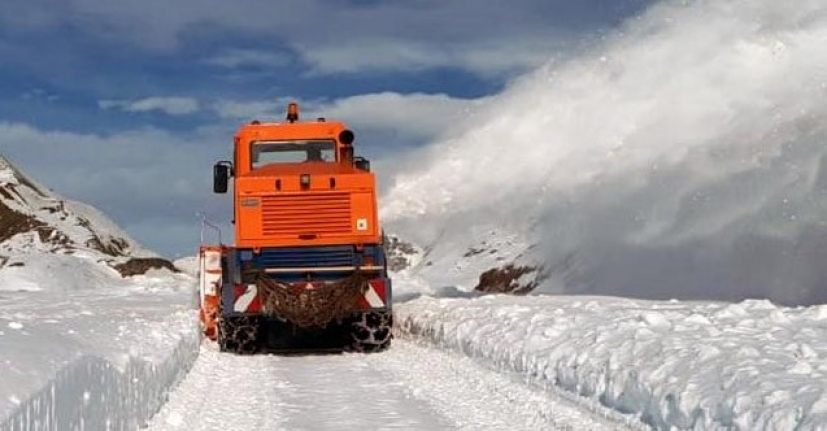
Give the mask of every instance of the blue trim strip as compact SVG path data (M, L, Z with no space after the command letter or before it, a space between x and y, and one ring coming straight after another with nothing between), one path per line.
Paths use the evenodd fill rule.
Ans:
M295 282L306 280L308 272L312 272L312 268L325 267L352 267L364 265L364 257L368 256L372 257L372 265L385 266L386 260L383 246L377 245L367 245L358 253L353 245L340 246L264 248L258 253L254 255L250 249L239 249L232 258L236 263L236 269L250 267L261 269L296 268L296 272L271 274L271 277L288 282ZM313 272L313 279L322 281L339 279L349 276L353 271L323 272ZM382 271L381 276L386 277L386 272ZM302 269L307 267L308 271Z
M253 256L252 262L254 266L261 268L280 268L303 267L334 266L351 266L357 264L356 252L354 246L331 246L325 247L283 248L268 248L262 249L258 255Z

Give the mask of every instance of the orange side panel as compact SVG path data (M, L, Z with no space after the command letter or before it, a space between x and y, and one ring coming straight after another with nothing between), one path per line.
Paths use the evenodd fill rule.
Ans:
M217 319L220 313L219 304L219 296L205 296L199 315L203 330L204 335L210 339L215 340L217 336Z

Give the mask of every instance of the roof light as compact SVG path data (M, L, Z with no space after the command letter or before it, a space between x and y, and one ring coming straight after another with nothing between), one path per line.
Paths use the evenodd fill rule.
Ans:
M287 115L286 120L291 123L293 123L299 120L299 107L298 103L294 102L289 102L287 109Z

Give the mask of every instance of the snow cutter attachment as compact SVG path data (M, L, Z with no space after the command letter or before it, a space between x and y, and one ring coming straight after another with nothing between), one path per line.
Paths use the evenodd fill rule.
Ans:
M365 247L359 252L353 247L331 247L288 248L275 250L265 249L258 253L230 248L225 249L222 260L223 282L220 289L220 310L218 340L223 349L249 354L261 348L285 349L312 348L347 348L359 351L376 351L387 347L390 343L391 307L391 284L384 271L385 266L384 251L381 247ZM320 263L327 265L312 267L308 265Z

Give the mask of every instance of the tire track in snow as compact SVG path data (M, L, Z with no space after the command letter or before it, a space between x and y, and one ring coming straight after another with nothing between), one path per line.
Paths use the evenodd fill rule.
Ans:
M486 430L540 429L591 430L623 429L617 425L541 390L527 386L511 377L485 368L464 356L421 346L404 340L396 340L391 350L377 354L300 355L282 356L265 355L243 356L219 353L213 343L203 343L200 357L190 373L171 395L169 401L150 423L150 430L320 430L362 429L381 430L431 430L435 429Z
M286 386L284 382L273 378L272 361L266 356L238 356L218 353L216 345L204 342L198 359L190 372L175 391L170 394L169 401L150 422L149 430L171 430L204 431L224 429L231 430L282 430L281 421L284 415L280 410L281 403L279 395Z
M494 371L479 364L472 358L457 353L440 350L405 340L396 339L394 347L381 356L372 356L367 359L377 369L394 374L417 397L428 401L435 409L455 423L455 429L468 430L626 430L626 426L613 421L549 392L526 384L515 376Z

